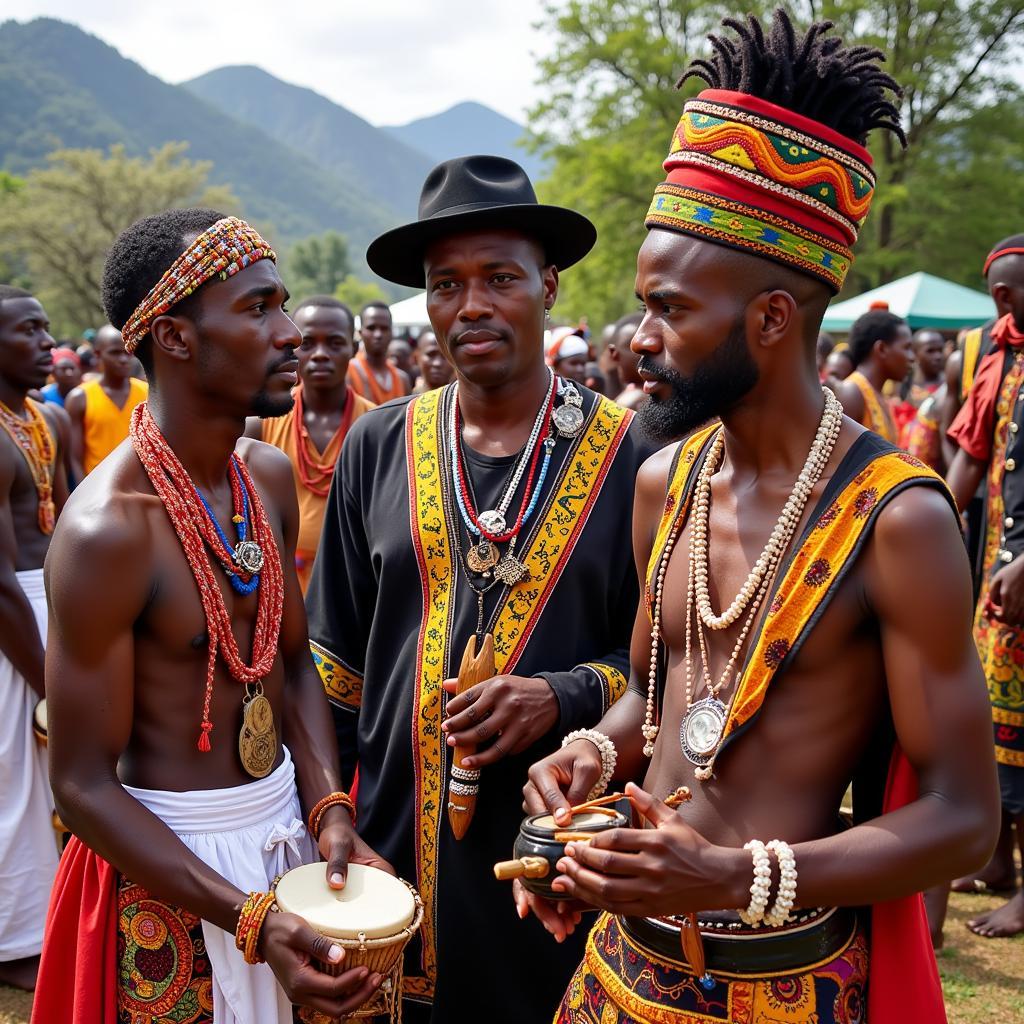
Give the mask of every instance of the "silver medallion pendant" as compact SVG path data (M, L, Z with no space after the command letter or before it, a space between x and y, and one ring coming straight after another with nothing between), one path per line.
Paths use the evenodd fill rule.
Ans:
M726 722L727 708L722 702L713 697L706 697L691 705L684 716L680 728L680 743L683 754L691 763L700 766L705 766L712 760L722 739Z
M494 571L494 575L499 581L508 586L513 586L529 578L530 573L526 565L513 555L509 554L500 561Z
M505 517L500 511L494 510L487 510L480 514L477 521L480 528L488 533L495 535L503 534L507 528Z
M235 565L244 572L254 575L262 570L264 563L264 555L260 546L252 540L239 541L233 550L232 559Z
M553 410L552 417L555 426L563 437L571 438L577 436L583 428L585 420L582 410L582 399L577 389L570 382L567 382L563 392L563 404Z

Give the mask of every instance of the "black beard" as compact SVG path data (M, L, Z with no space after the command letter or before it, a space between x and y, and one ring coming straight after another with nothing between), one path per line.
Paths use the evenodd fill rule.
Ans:
M664 444L685 436L709 421L719 417L733 407L750 392L759 379L759 371L747 348L745 328L742 319L737 319L726 338L696 369L690 377L684 377L673 369L655 364L645 355L639 360L638 369L671 386L671 394L665 399L653 395L637 410L641 427L651 440Z
M293 408L295 401L291 393L287 392L282 394L272 395L266 391L260 391L253 399L251 407L251 414L262 419L282 416Z

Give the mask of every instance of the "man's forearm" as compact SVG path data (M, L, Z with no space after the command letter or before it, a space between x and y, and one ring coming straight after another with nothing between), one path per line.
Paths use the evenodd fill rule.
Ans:
M324 796L342 789L337 743L331 712L318 674L311 661L289 678L286 688L284 735L296 768L297 784L301 801L307 813Z
M61 818L74 834L127 878L150 891L158 898L185 909L230 933L234 932L245 895L191 852L166 824L126 792L115 778L84 788L51 772L56 808ZM78 778L89 778L89 772L76 770L68 774Z
M44 649L33 610L12 569L0 573L0 650L41 699L44 695Z

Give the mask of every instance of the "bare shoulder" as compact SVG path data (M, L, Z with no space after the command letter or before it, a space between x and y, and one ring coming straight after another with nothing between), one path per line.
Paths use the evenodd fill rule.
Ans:
M71 390L65 400L65 410L70 414L79 413L85 410L86 399L86 395L83 384Z
M638 497L643 496L644 500L664 499L677 455L683 443L679 442L667 446L650 455L642 464L637 474L637 489Z
M130 445L126 443L120 446L76 488L69 498L59 519L51 544L49 561L81 566L107 574L116 570L119 583L132 572L133 567L148 563L152 536L152 513L164 513L163 506L150 484Z
M273 445L244 435L238 442L236 450L249 469L254 481L260 484L277 498L287 502L288 496L294 497L294 478L290 460L286 454Z
M893 497L880 512L874 528L875 543L888 547L898 547L911 544L915 547L923 546L928 547L953 535L960 544L959 524L948 495L944 491L937 481L934 485L928 484L909 486Z
M48 402L40 405L39 407L44 418L58 438L65 438L71 426L70 418L66 410L53 403Z

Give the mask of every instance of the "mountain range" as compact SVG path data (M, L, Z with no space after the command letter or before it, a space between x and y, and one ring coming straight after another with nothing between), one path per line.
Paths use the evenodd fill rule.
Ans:
M415 215L420 186L429 168L441 159L473 152L492 152L514 158L534 174L543 167L515 144L526 129L498 113L477 103L462 103L442 113L397 127L375 127L349 110L311 90L284 82L253 66L222 67L178 86L164 82L96 37L71 24L46 17L24 23L5 21L0 28L0 168L18 175L43 164L48 153L60 147L104 149L118 142L132 155L143 155L169 141L187 141L189 159L211 161L210 184L229 184L243 205L243 213L271 228L278 243L288 243L333 227L349 236L356 259L375 234Z

